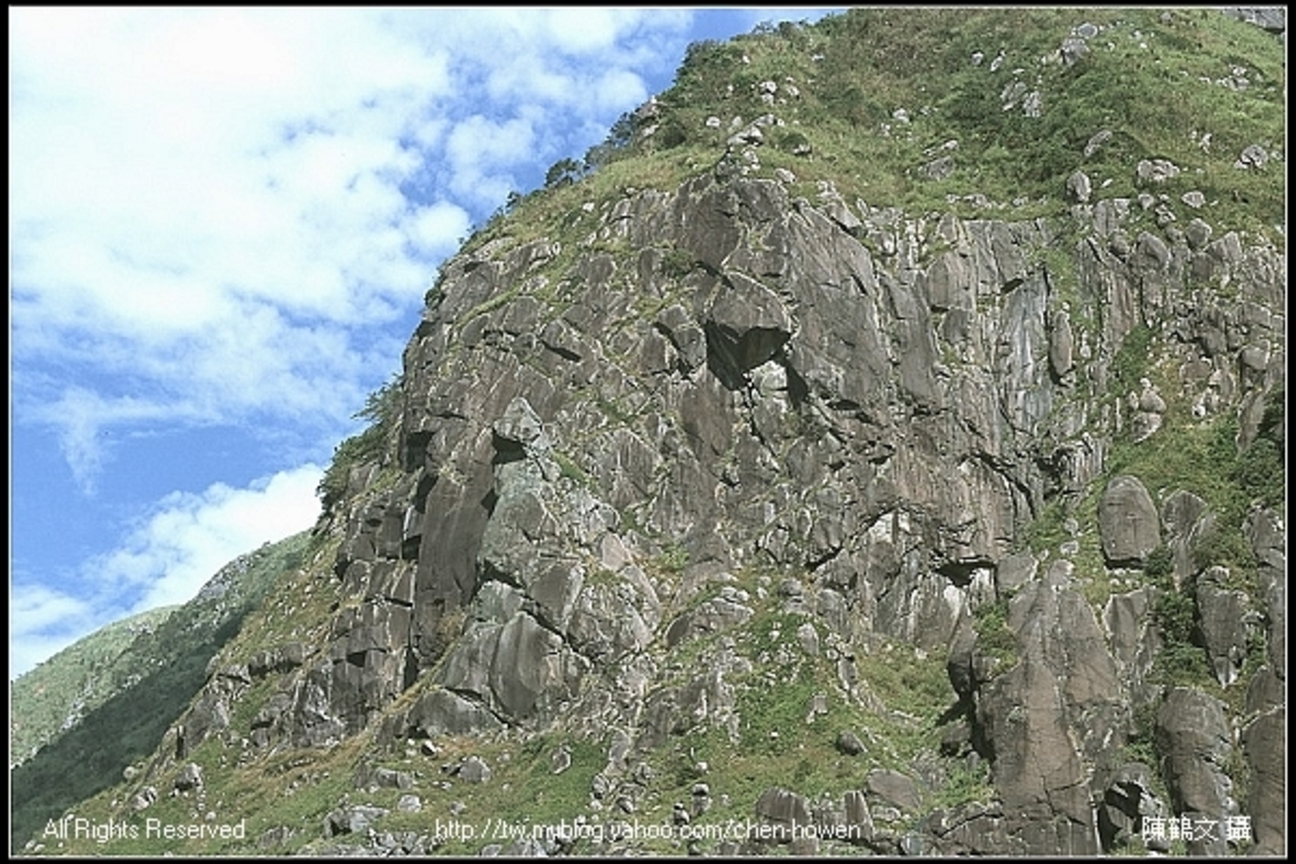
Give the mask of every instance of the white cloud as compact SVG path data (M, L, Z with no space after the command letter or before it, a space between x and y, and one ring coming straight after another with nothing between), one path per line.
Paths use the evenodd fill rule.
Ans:
M647 96L643 79L629 64L668 70L675 61L660 36L681 31L689 15L678 11L612 10L113 9L22 8L11 11L11 90L12 338L16 380L34 380L55 364L64 369L61 386L20 394L19 402L45 404L20 416L54 424L72 468L87 488L103 458L96 433L106 424L238 421L266 411L291 424L309 407L313 423L340 430L357 404L324 404L301 393L364 392L385 376L417 319L417 307L441 260L464 234L552 161L596 141L573 141L574 131L598 130ZM102 390L102 376L117 376L133 384Z
M366 391L386 381L415 325L424 292L459 239L557 158L581 155L620 113L644 101L652 75L670 78L690 12L669 10L175 8L169 9L19 7L10 11L11 404L14 424L51 428L76 481L110 508L117 485L149 472L148 464L104 466L121 457L106 441L183 426L231 426L271 440L299 461L321 460L347 431ZM284 534L314 519L316 475L287 473L261 487L174 493L109 551L69 576L11 577L11 651L20 666L137 607L184 597L231 558L270 538L256 532ZM301 525L277 527L270 517L300 511ZM298 504L256 508L290 496ZM54 538L23 537L32 549Z
M74 597L42 584L12 585L10 592L10 648L9 671L11 680L101 626L97 622L92 609L85 599Z
M429 206L418 208L408 227L408 241L427 250L449 251L456 245L459 239L466 236L471 226L471 220L464 209L452 203L441 201Z
M105 455L99 440L105 425L126 422L137 422L176 416L177 408L173 405L165 405L131 397L108 399L81 387L66 388L58 401L38 409L47 417L49 423L59 428L61 446L77 483L88 493L93 492L95 479Z
M95 570L110 584L141 586L145 591L130 611L135 612L187 601L222 566L237 555L309 527L319 514L319 502L314 492L322 474L318 466L308 465L253 484L247 489L234 489L218 482L199 495L176 492L160 501L154 513L128 537L122 547L94 562Z
M247 488L236 489L217 482L199 494L175 492L158 501L113 550L87 561L78 577L82 590L76 595L16 576L11 592L11 678L73 641L114 620L149 609L186 602L226 563L266 542L274 542L312 526L319 513L319 502L314 492L323 473L317 465L309 464L252 482Z

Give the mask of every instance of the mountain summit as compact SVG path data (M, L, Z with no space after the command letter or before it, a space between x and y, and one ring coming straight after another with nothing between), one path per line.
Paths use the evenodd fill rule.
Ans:
M369 400L370 429L340 445L320 489L325 507L308 549L214 656L191 704L123 781L66 812L121 831L106 840L48 833L61 813L16 840L30 852L162 853L897 854L1083 855L1122 851L1285 852L1285 72L1282 41L1254 23L1208 10L869 9L691 48L671 89L620 120L605 144L549 170L547 188L513 199L443 266L404 354L403 373Z

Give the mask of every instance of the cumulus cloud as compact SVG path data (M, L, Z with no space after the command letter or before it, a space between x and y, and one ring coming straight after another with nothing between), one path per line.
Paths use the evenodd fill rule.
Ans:
M11 198L14 249L11 298L15 379L24 420L55 424L69 464L87 490L104 459L96 430L108 424L203 421L213 413L229 423L268 411L288 422L309 406L315 423L341 429L357 405L304 406L288 393L319 390L318 360L328 355L326 372L344 391L362 394L386 378L391 362L372 369L367 360L407 337L440 260L483 218L575 145L570 130L599 129L646 96L642 79L623 61L650 62L626 35L678 31L688 16L647 10L575 10L92 9L22 8L11 15ZM133 379L131 402L121 392L88 394L77 365ZM53 392L25 386L55 358L67 374ZM144 391L147 410L126 410ZM655 61L666 69L674 60L664 51ZM76 402L72 415L52 409Z
M175 492L158 501L123 538L119 546L86 562L73 580L76 590L43 584L30 575L16 574L11 590L11 678L93 630L122 617L158 607L186 602L223 566L237 556L310 527L320 513L315 490L323 471L313 463L259 479L241 489L215 483L200 493Z

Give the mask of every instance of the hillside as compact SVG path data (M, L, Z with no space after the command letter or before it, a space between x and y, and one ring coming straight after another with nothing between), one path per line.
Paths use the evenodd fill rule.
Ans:
M213 651L191 700L156 729L162 741L65 811L113 833L101 838L47 833L15 817L15 844L31 854L1131 854L1280 854L1285 852L1285 43L1259 26L1208 10L873 9L690 48L672 88L620 120L602 146L551 167L545 188L513 199L442 266L403 356L403 373L368 401L369 430L340 444L320 489L324 509L306 547Z
M164 732L182 713L206 681L208 663L239 629L244 617L262 602L286 571L301 565L309 536L302 533L238 557L212 576L194 599L180 606L153 610L110 625L82 639L14 681L11 686L11 830L15 848L68 807L138 772L134 765L153 752Z
M86 713L95 709L121 688L133 672L136 663L127 650L140 634L155 630L176 607L172 606L147 611L113 623L67 647L11 683L10 768L25 761L42 746L79 722Z

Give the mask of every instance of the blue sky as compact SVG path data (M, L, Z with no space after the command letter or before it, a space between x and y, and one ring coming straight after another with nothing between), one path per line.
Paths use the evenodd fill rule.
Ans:
M359 430L351 415L394 373L439 264L514 191L531 191L557 159L582 157L620 115L668 87L689 42L746 33L762 21L819 20L817 9L341 9L163 8L73 9L10 7L10 676L17 676L90 631L128 614L189 599L221 565L244 552L312 525L320 509L314 490L337 441Z

